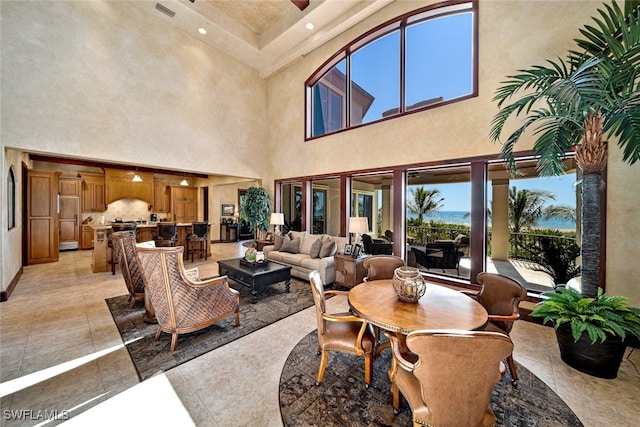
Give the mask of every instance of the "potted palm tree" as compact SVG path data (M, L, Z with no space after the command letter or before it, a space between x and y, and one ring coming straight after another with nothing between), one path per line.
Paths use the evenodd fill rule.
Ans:
M246 190L241 208L240 217L248 222L252 230L255 234L256 239L261 239L262 235L269 229L269 220L271 212L271 197L265 189L260 187L251 187Z
M490 137L493 141L500 141L507 120L513 116L525 116L523 124L508 136L501 149L501 155L507 162L512 172L517 172L513 150L523 134L532 131L534 138L534 152L539 155L538 168L541 175L558 175L564 172L563 160L566 152L575 151L576 161L582 173L581 258L581 297L586 299L579 304L588 304L589 299L598 298L601 274L600 269L601 228L600 217L601 174L607 162L607 142L603 137L603 132L609 137L615 136L623 153L623 161L634 165L640 158L640 0L629 0L624 3L624 10L614 1L598 11L600 18L593 18L595 25L585 25L580 31L584 38L575 40L580 50L569 50L565 59L549 60L546 65L531 67L507 78L497 90L494 97L499 109L492 122ZM605 334L620 337L619 331L613 329Z

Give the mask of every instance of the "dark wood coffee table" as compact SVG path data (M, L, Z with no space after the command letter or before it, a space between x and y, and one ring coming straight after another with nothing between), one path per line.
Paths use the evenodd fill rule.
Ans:
M218 261L219 270L219 274L228 276L228 278L251 288L252 303L256 303L258 290L275 283L285 281L285 289L288 294L290 292L291 266L269 260L263 265L253 267L245 265L241 263L242 258L222 260Z

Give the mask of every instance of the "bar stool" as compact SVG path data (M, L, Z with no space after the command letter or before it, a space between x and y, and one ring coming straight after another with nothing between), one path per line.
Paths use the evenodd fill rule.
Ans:
M191 256L191 261L194 262L194 254L198 253L201 258L203 253L206 261L207 259L207 250L208 228L208 222L192 222L192 233L187 236L187 259L190 254Z
M118 232L126 232L135 236L136 232L136 223L132 222L126 222L122 223L111 223L111 234ZM111 235L110 236L108 242L108 247L111 251L111 258L109 262L108 262L111 266L112 275L115 275L115 267L118 262L119 257L117 253L118 248L114 246Z
M156 247L175 247L178 239L177 234L177 222L158 222L156 229L156 235L154 239Z

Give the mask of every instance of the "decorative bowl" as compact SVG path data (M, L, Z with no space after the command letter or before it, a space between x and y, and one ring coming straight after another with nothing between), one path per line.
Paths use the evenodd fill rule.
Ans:
M402 302L416 303L426 293L426 283L418 269L414 267L404 266L398 268L394 271L393 286L397 296Z

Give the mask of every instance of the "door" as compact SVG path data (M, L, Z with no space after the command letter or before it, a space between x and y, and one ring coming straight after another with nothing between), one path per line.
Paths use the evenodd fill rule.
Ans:
M60 232L59 243L59 250L79 249L80 227L79 221L80 215L80 196L82 189L82 180L77 178L59 178L59 194L60 199L59 216L59 228Z
M59 173L46 171L27 170L27 193L28 197L27 212L27 265L59 261L59 256L58 244L59 240L58 217L58 179Z

